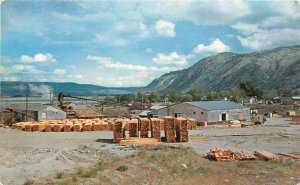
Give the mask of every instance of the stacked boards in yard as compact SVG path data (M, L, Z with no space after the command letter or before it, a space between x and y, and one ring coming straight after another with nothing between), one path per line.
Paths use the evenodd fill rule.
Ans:
M191 130L196 130L197 126L197 121L193 118L188 118L188 129Z
M177 118L175 119L176 131L176 141L179 142L188 142L188 120L184 118Z
M138 137L138 121L137 119L133 119L129 121L129 137Z
M164 126L165 138L167 143L171 143L176 142L176 131L175 122L175 118L170 116L166 116L164 119Z
M140 118L140 137L143 138L148 138L148 134L150 125L150 120L147 118Z
M35 132L33 131L38 131L42 132L45 131L46 125L46 123L33 123L32 126L32 131Z
M113 141L114 143L118 143L122 140L120 139L123 139L123 120L117 120L115 123L113 131Z
M155 138L159 141L161 141L161 120L157 118L150 118L151 128L151 137Z

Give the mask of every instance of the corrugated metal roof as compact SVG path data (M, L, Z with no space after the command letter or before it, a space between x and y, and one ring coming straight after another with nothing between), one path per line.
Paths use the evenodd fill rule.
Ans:
M228 101L198 101L196 102L184 102L189 104L206 110L219 110L234 109L238 109L247 108L244 106L243 105Z
M168 106L161 106L155 105L157 106L153 106L149 109L152 110L158 110L166 107Z
M60 110L60 108L53 106L49 105L35 104L28 104L28 110L31 111L39 111L44 109L48 107L52 107ZM26 105L24 104L14 104L8 107L11 109L16 110L26 110Z

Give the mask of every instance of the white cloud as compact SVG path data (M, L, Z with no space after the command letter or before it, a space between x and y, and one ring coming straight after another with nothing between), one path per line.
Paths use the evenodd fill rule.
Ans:
M258 30L258 26L259 25L255 24L239 23L241 22L238 23L231 26L231 27L238 30L239 31L243 34L248 35L255 33L261 30L259 28Z
M57 68L53 71L53 74L62 75L66 73L67 72L63 69Z
M99 68L103 68L114 69L121 69L131 71L136 71L153 72L157 72L159 71L164 72L168 72L173 70L177 70L177 68L165 67L146 66L140 65L128 64L115 61L110 57L94 56L89 56L91 55L87 56L87 60L94 61L100 64Z
M216 39L214 40L208 45L200 44L198 45L194 48L192 53L194 54L207 53L217 53L230 51L231 47L225 44L219 39Z
M153 51L151 48L146 48L145 52L151 54Z
M184 55L180 55L176 53L178 52L172 52L168 54L160 53L156 56L157 57L152 58L152 61L157 64L174 65L183 66L187 64L188 63L187 59L188 57Z
M159 36L174 37L176 36L176 32L174 31L175 27L175 24L171 22L163 20L159 19L161 20L156 21L155 26L156 31Z
M238 36L238 40L240 41L242 46L256 50L259 50L272 48L280 46L284 46L294 44L299 44L300 42L300 29L293 29L287 28L285 29L281 29L261 30L258 32L248 36Z
M24 65L19 64L12 66L14 72L22 72L34 74L40 74L45 72L38 70L35 66L29 65Z
M53 56L52 54L48 53L45 54L41 53L37 53L39 54L35 54L33 57L26 55L22 55L20 58L21 62L28 63L48 63L55 62L56 60Z

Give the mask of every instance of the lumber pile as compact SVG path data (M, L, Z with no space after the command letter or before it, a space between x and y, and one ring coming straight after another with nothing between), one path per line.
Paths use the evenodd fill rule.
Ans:
M187 119L183 118L177 118L175 119L176 131L176 141L179 142L188 142L188 123Z
M69 122L65 124L64 127L64 132L71 132L73 129L73 123Z
M113 136L113 142L115 143L119 143L120 141L123 137L123 120L117 120L114 125Z
M274 161L276 161L278 159L277 156L269 152L265 151L255 151L254 154L259 157L261 157L267 160Z
M197 121L193 118L188 118L188 129L191 130L196 130L197 126Z
M32 131L35 132L33 131L38 131L42 132L45 131L46 125L45 123L33 123L32 126Z
M233 120L229 122L229 127L241 127L241 122L238 120Z
M243 150L239 152L234 152L230 150L224 150L217 148L213 149L212 148L208 154L207 154L206 158L210 159L211 160L222 161L226 161L243 160L255 160L256 158L254 154L246 150Z
M138 120L136 119L132 119L131 121L130 119L129 126L129 137L138 137Z
M75 132L81 132L82 130L82 123L75 123L73 126L74 133Z
M140 118L140 137L143 138L148 138L148 134L150 125L150 120L147 118Z
M59 123L57 124L53 124L53 132L62 132L64 127L64 125Z
M300 124L300 116L292 116L292 124Z
M52 132L53 130L53 124L47 124L45 127L45 132Z
M166 116L165 118L164 116L164 124L165 138L167 143L177 142L176 141L176 133L175 122L175 118L170 116Z
M199 122L197 124L202 127L206 127L207 126L207 122L203 121Z
M238 160L252 160L256 159L255 155L252 155L254 154L246 150L242 150L241 152L234 152L235 158Z
M120 140L120 144L123 145L134 145L132 144L141 145L151 145L160 144L162 143L155 138L142 138L134 137L130 137L125 139Z
M294 159L299 160L300 158L300 157L293 154L287 153L277 153L280 155Z
M24 126L24 131L28 132L32 132L32 124L28 123L27 122Z
M155 138L159 141L161 141L161 120L157 118L150 118L151 128L151 137Z
M98 122L93 124L93 129L94 131L98 131L102 130L102 123Z
M92 131L92 123L88 122L87 121L84 125L83 123L82 130L85 131Z

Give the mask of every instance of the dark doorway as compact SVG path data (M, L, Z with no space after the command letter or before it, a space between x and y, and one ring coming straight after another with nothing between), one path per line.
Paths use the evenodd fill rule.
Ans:
M226 119L226 114L222 114L222 121L225 121Z

